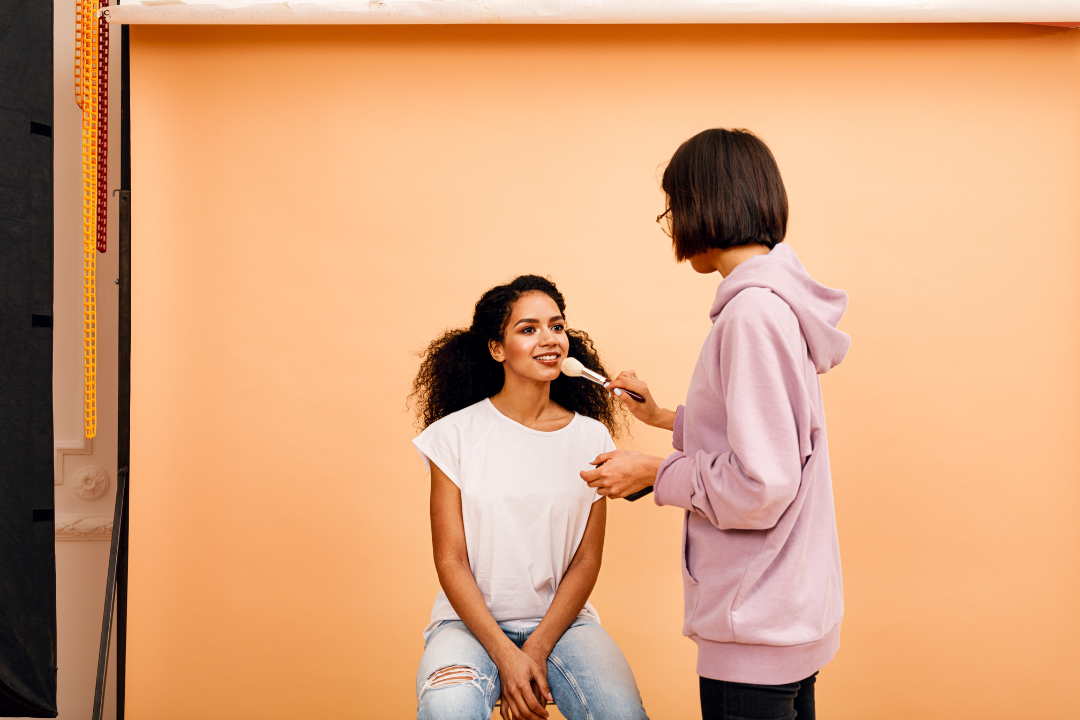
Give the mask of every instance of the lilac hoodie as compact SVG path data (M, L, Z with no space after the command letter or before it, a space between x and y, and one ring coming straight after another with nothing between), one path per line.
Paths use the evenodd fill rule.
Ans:
M822 668L837 652L843 607L841 569L833 501L824 411L818 377L843 361L851 338L835 328L847 306L846 292L827 288L811 278L789 245L779 244L769 253L743 262L721 282L709 316L715 322L704 344L688 390L686 404L676 411L673 442L677 451L663 462L655 483L655 503L686 508L683 545L684 633L698 644L698 675L719 680L774 685L800 681Z

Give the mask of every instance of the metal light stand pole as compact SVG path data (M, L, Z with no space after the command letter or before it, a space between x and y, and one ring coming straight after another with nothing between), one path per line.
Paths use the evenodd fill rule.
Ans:
M123 720L125 715L126 644L128 546L128 497L130 450L131 290L131 187L129 26L122 25L121 34L121 189L114 194L119 195L119 250L120 254L118 400L118 456L117 487L106 594L101 633L93 714L93 720L102 720L111 629L114 622L114 603L117 634L116 704L118 720Z

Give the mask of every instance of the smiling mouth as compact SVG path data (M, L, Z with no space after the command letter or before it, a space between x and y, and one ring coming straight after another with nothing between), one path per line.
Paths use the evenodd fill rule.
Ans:
M533 360L537 360L543 363L553 363L557 361L560 357L561 353L549 353L541 355L534 356Z

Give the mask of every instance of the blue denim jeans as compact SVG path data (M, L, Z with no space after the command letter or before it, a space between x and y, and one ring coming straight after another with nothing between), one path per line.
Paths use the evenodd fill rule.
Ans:
M569 720L648 720L631 670L620 649L601 626L590 620L578 618L565 632L547 659L547 677L557 708ZM417 673L418 720L489 720L501 692L497 668L482 645L461 621L447 621L435 628L427 640ZM520 648L535 628L517 630L503 629L508 637ZM433 682L432 677L442 668L466 668L442 675Z

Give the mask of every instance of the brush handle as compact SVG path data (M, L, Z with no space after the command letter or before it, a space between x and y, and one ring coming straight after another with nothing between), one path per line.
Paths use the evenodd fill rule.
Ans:
M632 502L637 500L653 492L654 486L650 485L642 490L631 494L625 497L625 500Z
M635 501L653 492L655 487L651 485L641 490L626 496L624 499L631 502ZM601 466L605 463L601 463L597 467Z
M603 386L607 386L608 379L597 373L587 368L582 368L581 373L581 377ZM626 388L621 390L637 402L645 403L645 398L641 395Z

